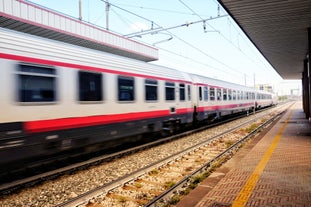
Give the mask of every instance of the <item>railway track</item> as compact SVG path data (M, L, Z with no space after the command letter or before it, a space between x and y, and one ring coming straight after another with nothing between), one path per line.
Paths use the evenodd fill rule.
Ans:
M257 133L263 128L270 124L281 116L283 111L268 118L264 116L258 117L256 122L252 120L239 125L224 132L186 149L171 156L156 162L123 177L78 196L59 205L59 207L80 206L96 207L105 206L164 206L167 204L175 204L179 201L179 196L184 194L209 174L212 170L231 157L241 146L246 141Z
M165 143L196 132L209 128L214 127L233 120L243 117L244 115L230 119L197 129L189 131L158 140L134 147L127 149L99 156L83 161L74 164L70 164L64 167L60 167L50 171L40 173L16 180L13 180L7 183L2 183L0 186L0 195L7 194L23 188L24 186L28 187L47 180L54 179L60 176L73 173L73 172L93 166L105 162L125 156L145 149ZM31 171L31 167L38 168L53 164L57 165L57 161L53 160L51 161L48 160L41 163L31 164L23 169L17 170L22 172ZM67 162L63 157L60 162ZM57 156L55 159L58 160ZM7 173L10 175L10 172ZM61 164L64 165L64 163Z
M193 130L182 133L177 134L169 137L142 144L136 147L132 147L124 150L119 150L116 152L94 157L86 160L77 162L73 164L69 161L72 155L68 155L69 158L64 158L64 155L47 160L31 163L23 168L15 170L19 173L17 176L19 179L15 180L11 178L7 180L10 182L0 184L0 195L9 194L17 190L25 188L23 186L29 187L48 180L54 179L60 176L72 173L79 170L88 168L95 165L125 156L129 155L133 153L159 145L182 137L191 134L229 122L246 116L245 114L240 115L242 116L238 116L228 119L206 126L201 127ZM11 177L16 175L15 171L11 172L7 172L7 175L1 176L5 177ZM45 167L50 165L56 165L51 169L46 171ZM25 177L19 178L24 175L31 175ZM59 167L58 161L60 162L61 166ZM92 156L85 154L89 157ZM36 173L34 172L39 171Z
M105 197L105 203L108 200L112 200L123 203L134 202L130 200L138 200L138 203L143 203L147 205L148 201L163 194L169 188L175 185L189 175L195 173L197 167L188 166L185 170L173 170L171 165L177 161L180 160L188 159L188 163L192 165L195 163L204 166L211 161L201 160L201 157L208 157L213 163L218 162L215 157L223 153L219 151L209 152L207 156L202 156L203 152L202 150L207 149L211 150L215 144L216 149L221 149L220 145L214 143L221 142L227 149L229 144L236 141L226 141L223 137L227 132L206 140L206 143L201 143L189 148L183 152L176 153L165 159L160 160L144 167L131 173L126 173L126 175L115 180L115 178L99 187L93 188L87 192L77 195L72 195L73 199L68 199L58 206L67 206L84 205L92 203L103 203L97 198ZM24 185L27 183L38 182L38 178L41 180L49 180L51 177L55 179L56 174L67 174L81 168L86 168L100 162L107 162L107 160L111 160L140 151L170 140L175 139L179 136L186 136L184 135L177 135L163 140L144 145L144 146L129 150L126 150L120 153L116 153L112 155L95 158L79 164L74 165L55 171L46 173L45 175L40 175L27 179L29 180L17 181L15 184L11 183L1 187L1 189L8 190L13 189L18 185ZM157 174L161 175L159 169L165 169L165 166L171 166L171 169L167 168L166 172L173 171L171 172L181 171L182 173L177 177L178 179L174 181L165 181L163 186L159 184L163 182L149 181L144 176L149 176L153 177ZM154 189L154 197L147 195L143 186L151 186L152 182L156 186L162 186L160 189ZM136 189L140 192L145 192L141 195L131 196L124 195L118 191L123 188L125 191L132 191ZM198 157L195 159L188 157L192 154L197 151L200 155L193 155ZM242 124L235 129L231 129L231 131L237 130L238 127L242 127ZM165 174L164 177L176 177L174 176L170 176ZM259 119L259 114L257 114L255 119ZM223 141L214 141L217 139L222 140ZM188 132L188 135L195 132ZM229 154L232 152L224 153L225 154ZM209 164L209 167L214 165Z

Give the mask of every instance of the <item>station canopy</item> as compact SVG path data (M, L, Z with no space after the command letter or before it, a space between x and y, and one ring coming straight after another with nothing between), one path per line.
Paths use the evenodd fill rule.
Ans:
M266 1L250 0L246 1L236 0L217 0L226 10L237 23L248 37L283 79L302 79L303 63L308 51L308 30L311 26L311 0L272 0Z
M110 53L147 62L157 60L158 58L158 49L149 45L144 44L111 32L104 29L77 19L57 12L30 2L21 0L0 0L0 27L30 34L63 42L80 46Z

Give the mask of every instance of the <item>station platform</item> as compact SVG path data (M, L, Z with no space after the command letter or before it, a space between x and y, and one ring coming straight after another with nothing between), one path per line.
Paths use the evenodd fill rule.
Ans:
M177 207L241 207L246 206L251 207L256 206L311 207L311 122L305 118L302 108L302 102L296 102L266 134L262 136L258 136L246 145L227 162L214 172L177 204Z

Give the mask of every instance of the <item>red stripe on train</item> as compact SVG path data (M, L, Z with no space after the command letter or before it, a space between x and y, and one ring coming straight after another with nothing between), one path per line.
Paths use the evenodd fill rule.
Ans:
M250 107L254 106L254 105L253 101L252 103L247 103L231 104L223 105L207 106L202 106L197 108L198 113L199 112L210 111L215 111L225 109L234 109L242 107Z
M169 110L159 110L161 111L142 112L122 114L105 115L93 116L83 117L63 118L59 119L43 120L29 121L24 123L24 128L26 132L33 133L44 132L56 130L61 130L75 128L93 126L103 125L116 123L120 123L124 122L141 120L146 119L162 117L169 116L170 114ZM183 109L177 109L176 114L183 114L188 113L194 111L191 109L185 108Z

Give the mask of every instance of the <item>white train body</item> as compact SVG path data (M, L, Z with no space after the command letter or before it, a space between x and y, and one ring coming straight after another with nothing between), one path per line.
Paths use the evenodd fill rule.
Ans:
M76 46L20 33L0 28L0 107L1 111L0 122L0 146L1 164L32 157L51 154L65 150L88 146L92 144L122 142L129 141L130 137L137 136L148 133L157 133L165 131L171 131L182 126L189 125L196 121L212 120L221 116L238 112L251 110L255 107L264 107L272 104L271 93L261 97L258 91L242 86L201 76L186 73L175 70ZM266 99L255 100L256 96Z

